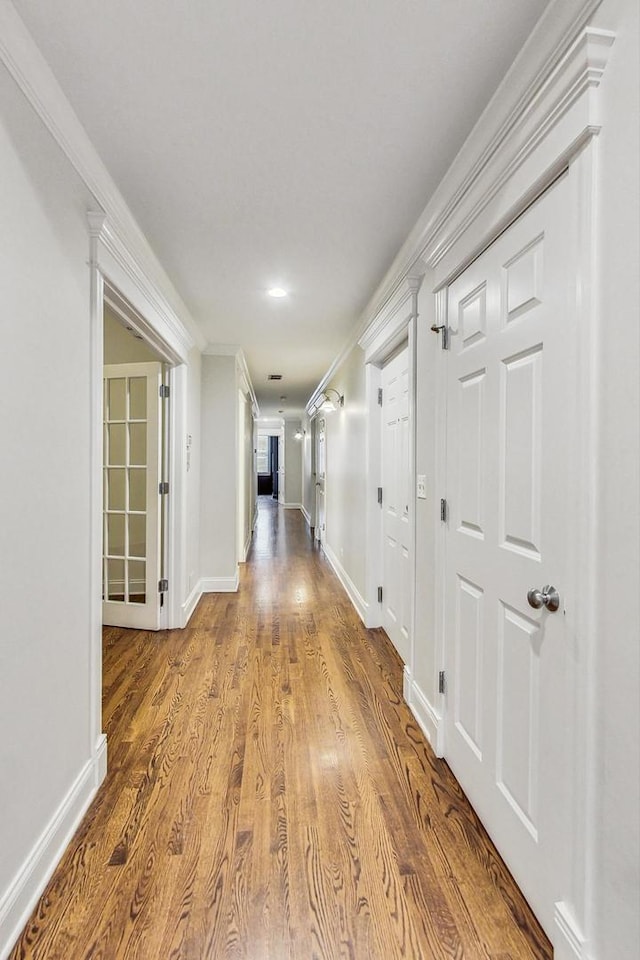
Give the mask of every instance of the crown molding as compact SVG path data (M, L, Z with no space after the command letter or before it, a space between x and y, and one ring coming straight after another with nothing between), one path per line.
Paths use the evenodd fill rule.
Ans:
M435 266L506 181L583 93L599 83L613 35L584 28L603 0L554 0L546 10L471 132L361 315L356 341L367 340L370 325L378 325L380 316L391 311L399 288L419 259L430 268ZM598 131L594 125L587 132L588 137ZM583 70L574 73L581 58Z
M203 348L206 342L203 334L176 290L135 219L63 92L55 77L10 1L0 0L0 58L24 95L97 202L106 217L106 223L99 227L90 224L90 231L97 229L102 232L99 239L111 245L113 253L145 295L153 301L156 310L172 333L173 339L183 346Z
M204 338L196 342L162 294L153 279L146 274L140 261L133 256L127 244L113 228L108 218L102 214L88 213L91 242L97 241L97 263L106 285L110 288L110 295L126 313L133 310L137 316L129 318L134 326L163 353L167 353L169 362L186 362L190 350L204 342Z

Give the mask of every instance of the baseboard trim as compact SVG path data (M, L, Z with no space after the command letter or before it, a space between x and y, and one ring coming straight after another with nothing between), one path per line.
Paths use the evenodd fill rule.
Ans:
M85 764L63 800L0 901L0 960L6 960L71 840L80 825L106 774L107 743L105 735L101 735L96 743L93 755Z
M185 602L181 605L182 617L181 627L183 628L187 626L191 617L193 614L202 595L202 581L198 580L192 590Z
M310 514L306 509L304 505L301 505L300 509L306 522L309 527L311 527L311 518Z
M345 570L340 563L329 545L325 542L323 545L323 550L334 572L340 581L362 621L365 627L367 623L368 605Z
M301 503L291 503L283 502L282 505L285 509L294 509L303 510L303 507Z
M403 692L404 698L418 724L438 757L442 757L444 753L443 730L443 718L431 703L424 692L412 677L409 668L405 665L403 680Z
M234 577L216 577L202 578L199 583L202 593L210 593L237 592L239 585L239 573L237 569Z

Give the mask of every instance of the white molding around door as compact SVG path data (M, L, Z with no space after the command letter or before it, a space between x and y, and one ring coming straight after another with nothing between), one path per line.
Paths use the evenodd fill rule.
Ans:
M376 627L382 624L382 608L378 598L378 586L382 585L383 520L381 507L377 498L377 488L382 485L382 424L378 393L382 382L381 369L405 341L408 346L409 391L409 469L410 489L409 540L411 556L410 565L410 584L409 621L410 629L408 661L405 665L405 688L409 682L413 671L415 624L415 560L416 514L415 505L416 423L417 419L416 400L416 328L418 317L418 295L424 274L424 264L417 263L395 298L365 332L359 342L365 353L367 423L366 438L366 473L367 481L366 534L367 552L365 610L367 627Z

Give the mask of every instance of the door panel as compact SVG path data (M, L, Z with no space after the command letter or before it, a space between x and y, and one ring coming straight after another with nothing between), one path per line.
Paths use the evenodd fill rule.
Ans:
M160 625L160 597L158 587L161 571L160 503L159 487L162 450L159 388L162 370L160 363L105 365L104 372L104 480L103 543L103 624L157 630Z
M446 551L445 625L447 645L446 757L548 933L553 932L553 906L558 890L566 794L562 705L558 681L569 667L565 654L563 611L534 610L527 602L527 590L551 582L562 595L567 576L565 507L569 493L566 435L569 428L567 386L571 379L571 332L567 318L566 235L568 200L566 181L559 181L485 251L448 289L448 309L447 490L449 509Z
M326 493L325 489L326 477L326 425L323 417L316 421L316 514L315 537L320 543L324 543L326 530Z
M408 348L406 347L384 366L382 373L383 407L382 412L383 433L382 438L383 544L383 627L405 663L410 659L410 587L411 581L410 528L409 517L411 481L409 469L409 403Z

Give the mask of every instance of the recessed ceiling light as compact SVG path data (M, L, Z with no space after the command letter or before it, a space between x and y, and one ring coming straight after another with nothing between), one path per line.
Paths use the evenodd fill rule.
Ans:
M277 298L283 298L287 296L287 292L284 288L278 287L271 287L267 292L270 297Z

